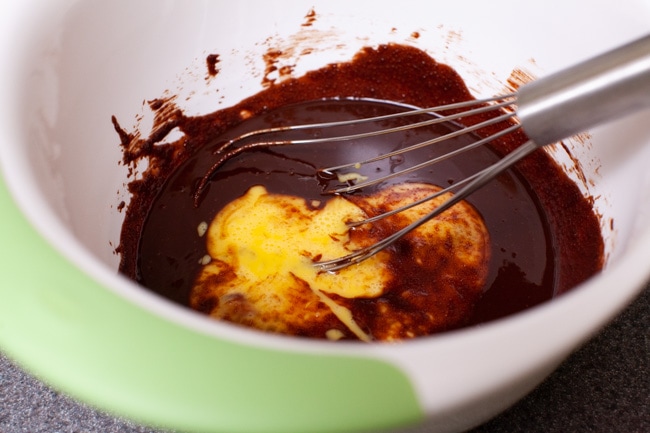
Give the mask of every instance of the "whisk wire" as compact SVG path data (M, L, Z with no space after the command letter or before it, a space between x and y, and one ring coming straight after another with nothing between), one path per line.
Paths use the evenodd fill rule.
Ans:
M413 109L396 113L358 119L282 126L260 129L242 134L230 140L225 144L228 146L246 139L262 135L312 129L341 127L366 123L372 123L422 114L438 113L453 110L463 110L469 107L480 106L475 110L465 111L448 116L442 120L428 120L421 123L425 125L431 124L425 122L442 122L457 118L492 110L496 107L505 107L511 104L511 100L516 97L516 92L503 95L480 99L476 99L427 108ZM377 130L369 133L353 134L346 136L337 136L336 140L346 140L369 137L413 128L414 124L409 124L394 130L388 129ZM266 143L284 143L289 144L312 143L327 141L327 137L298 140L285 140L271 141Z
M529 140L494 164L474 175L469 183L425 216L415 221L389 236L369 246L355 251L348 255L331 260L315 262L314 264L319 270L327 272L334 272L365 260L373 256L418 227L445 211L468 196L491 180L498 174L510 167L539 147L534 141Z
M240 135L229 140L213 152L222 155L208 170L199 183L194 194L194 202L198 203L214 173L227 161L244 152L259 148L293 145L326 143L333 140L340 141L346 141L373 137L451 121L459 118L483 113L500 107L505 108L512 104L512 99L517 97L515 93L480 99L476 99L434 107L415 109L379 116L357 119L296 125L288 125L255 130ZM232 147L238 143L260 136L270 136L274 134L305 130L328 129L366 123L374 123L421 114L432 114L438 116L431 119L390 128L378 129L372 131L335 136L286 139L272 139L260 140L237 147ZM451 110L462 110L470 107L479 107L443 116L439 114ZM382 155L373 161L390 157L402 152L398 151L387 155ZM332 170L345 168L342 166L330 169ZM371 159L363 163L371 163Z
M506 135L520 128L518 123L500 131L488 137L476 141L470 144L402 170L394 172L378 178L357 183L343 187L327 191L327 193L334 194L349 193L400 176L419 170L428 166L433 165L483 145L495 139ZM363 161L322 169L319 172L333 175L338 171L348 168L359 168L364 165L383 159L401 154L435 144L473 132L494 124L505 121L513 117L515 113L507 113L500 116L469 127L460 129L433 139L429 140Z
M511 102L503 102L490 106L485 106L459 113L444 116L440 115L441 107L427 109L427 113L439 115L436 118L429 120L392 128L387 128L365 133L336 137L336 141L371 137L393 133L441 123L448 123L462 117L467 117L491 111L511 105ZM514 113L506 113L498 118L492 119L470 127L463 127L458 130L424 142L373 157L360 162L353 163L349 163L320 170L324 172L331 172L343 169L356 167L356 166L374 162L392 157L409 151L414 150L468 133L473 132L482 128L508 119L514 117ZM376 117L362 120L376 119ZM322 141L328 141L324 137ZM408 115L413 114L407 111ZM329 141L333 140L330 136Z

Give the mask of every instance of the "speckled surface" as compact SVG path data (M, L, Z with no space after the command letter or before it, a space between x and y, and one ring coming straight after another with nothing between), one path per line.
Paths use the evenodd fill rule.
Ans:
M629 308L585 346L576 352L550 377L526 398L507 411L470 433L515 432L537 432L552 433L569 432L650 433L650 285ZM5 357L0 355L0 433L28 433L161 433L165 430L143 426L96 411L50 388L27 374ZM409 433L425 433L426 429L410 429Z
M78 403L70 398L52 389L25 373L5 357L0 356L0 432L5 433L135 433L157 433L161 431L140 425L128 421L110 416Z

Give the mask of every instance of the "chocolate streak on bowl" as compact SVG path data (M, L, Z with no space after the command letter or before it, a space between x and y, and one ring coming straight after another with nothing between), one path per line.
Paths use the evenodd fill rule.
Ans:
M412 47L390 44L372 48L363 48L350 62L332 64L298 78L290 78L269 84L265 90L232 107L203 116L187 117L169 100L152 102L156 115L154 132L147 140L128 133L113 119L114 126L120 137L124 164L132 166L143 157L150 162L141 179L131 181L128 186L133 197L127 209L118 251L121 255L120 271L137 282L144 283L139 267L142 231L152 206L167 180L177 168L220 135L251 117L288 105L328 98L365 98L397 102L420 107L433 106L473 99L462 79L448 66L438 63L424 52ZM485 322L531 307L569 290L593 275L602 268L604 247L599 222L589 198L585 198L577 186L544 151L537 151L517 165L517 169L526 180L528 188L543 210L543 218L548 225L552 248L544 246L552 275L544 277L544 283L531 283L520 269L505 260L505 255L515 253L502 251L501 262L494 259L492 279L505 289L498 290L487 289L475 307L474 313L460 326ZM492 149L499 154L507 153L526 141L525 133L519 132L493 142ZM177 288L168 287L162 295L187 306L187 283L179 280ZM174 143L160 144L166 134L178 127L185 135ZM494 115L487 114L460 119L463 124L475 124ZM488 135L505 127L502 123L479 131L479 135ZM525 235L520 232L518 242L529 242ZM191 195L194 185L188 184L185 194ZM198 255L204 250L197 240Z
M220 60L220 56L217 54L209 54L206 58L206 64L208 72L208 77L213 77L217 75L219 71L218 67L217 66Z

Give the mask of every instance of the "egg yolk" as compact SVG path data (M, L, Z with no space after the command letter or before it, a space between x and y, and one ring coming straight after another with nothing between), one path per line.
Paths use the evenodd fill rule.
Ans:
M346 300L380 300L393 285L396 276L390 266L392 253L385 250L366 260L335 272L322 272L313 262L338 258L379 240L384 235L375 231L370 224L352 229L345 223L367 219L369 209L388 203L397 206L412 200L414 191L431 193L431 188L418 185L403 184L391 187L378 194L355 202L336 195L325 203L310 203L300 197L270 193L262 186L254 186L243 196L231 202L218 213L205 232L209 259L205 263L194 285L191 296L191 306L218 318L268 331L298 335L311 335L316 332L327 338L334 339L350 333L362 341L373 341L373 330L358 324ZM449 236L460 246L449 252L472 266L487 266L484 253L489 237L480 217L474 213L465 215L463 223L452 223L445 219L421 226L411 237L414 245L444 241L449 245ZM416 248L412 251L412 259L421 266L430 266L431 261L426 249ZM421 210L408 210L397 217L403 226L427 211L426 207ZM460 245L478 246L467 249Z

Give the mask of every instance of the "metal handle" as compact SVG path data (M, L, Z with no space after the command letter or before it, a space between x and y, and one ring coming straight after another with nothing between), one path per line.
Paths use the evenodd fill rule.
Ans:
M650 35L564 70L523 86L518 91L517 114L524 130L531 139L540 146L553 143L586 130L599 124L622 117L633 112L650 107Z

